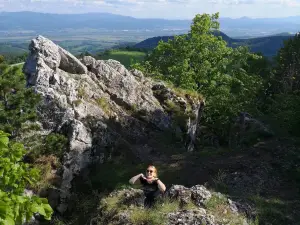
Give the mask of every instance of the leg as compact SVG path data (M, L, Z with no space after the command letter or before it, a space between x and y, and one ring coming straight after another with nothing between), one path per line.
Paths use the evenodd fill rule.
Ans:
M154 199L155 198L151 198L147 197L149 198L145 198L144 203L144 207L148 209L153 207L155 202Z

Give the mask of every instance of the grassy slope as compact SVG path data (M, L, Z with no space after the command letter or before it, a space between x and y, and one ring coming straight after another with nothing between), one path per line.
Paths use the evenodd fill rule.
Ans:
M12 56L16 56L21 55L27 52L28 52L28 44L26 47L25 44L21 44L7 43L0 43L0 55L4 55L5 56L9 55Z
M129 67L131 63L131 59L132 60L135 62L137 62L142 61L146 54L143 52L133 51L129 51L113 50L115 51L111 51L106 55L101 56L100 59L104 59L105 60L109 59L113 59L118 61L122 63L125 67Z
M245 201L253 206L257 213L259 224L270 224L274 225L291 224L300 224L300 215L296 212L300 212L299 183L297 177L300 174L293 174L295 171L286 170L287 166L293 168L291 159L295 158L291 152L298 153L299 149L289 142L285 143L274 139L249 148L233 150L227 149L203 149L199 152L173 154L153 156L152 161L157 167L159 171L159 178L169 187L173 184L182 184L189 186L200 184L204 184L214 190L228 195L231 199ZM139 162L128 158L124 161L122 160L95 166L92 170L91 177L91 183L94 190L100 190L105 187L112 190L116 188L126 187L131 176L143 172L148 163ZM236 172L246 175L241 180L237 179L232 182L226 178L227 175Z

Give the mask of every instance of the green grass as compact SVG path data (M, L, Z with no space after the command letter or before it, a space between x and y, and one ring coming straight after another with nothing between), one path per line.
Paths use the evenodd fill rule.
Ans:
M235 213L231 211L229 204L228 204L226 196L220 196L213 194L211 198L205 203L205 207L207 211L215 217L215 220L221 223L224 222L227 224L229 222L230 225L239 225L244 224L244 221L247 221L246 217L240 213L238 214ZM248 221L248 224L253 225L258 225L257 221Z
M101 107L104 112L109 115L111 113L111 109L107 99L103 97L96 99L96 101L99 107Z
M197 208L193 203L189 204L180 209L180 203L177 201L173 201L169 199L163 199L157 202L153 208L145 210L144 208L136 207L138 206L131 207L121 204L124 199L123 192L121 192L116 196L109 196L101 200L100 208L104 209L104 213L101 215L105 215L109 217L113 217L123 211L127 211L130 208L130 220L132 224L139 225L159 225L167 223L167 213L175 212L181 209L191 210ZM109 221L109 218L106 219Z
M122 190L118 195L108 196L101 200L100 207L103 210L101 214L106 216L106 218L102 217L101 219L108 221L123 212L129 213L129 218L131 223L137 225L157 225L166 224L168 221L167 215L170 213L179 211L180 210L196 210L199 208L191 202L187 205L181 206L179 201L175 200L172 200L168 198L160 199L153 208L145 210L144 208L139 207L131 205L131 207L127 206L122 203L124 199L124 193ZM238 214L231 211L230 207L227 201L227 197L222 195L221 196L213 194L212 198L206 202L204 207L208 213L206 214L214 215L215 219L218 223L224 223L234 225L238 225L242 224L246 221L251 225L258 225L257 221L247 221L246 217L238 212Z
M27 52L28 52L28 45L25 43L19 44L21 43L0 43L0 55L9 56L14 56L12 55L18 56L23 54Z
M258 218L261 224L299 224L300 219L299 210L300 204L299 200L289 201L284 201L277 198L266 198L259 196L253 196L251 199L255 204L257 210ZM296 223L294 222L299 221Z
M107 54L100 56L99 55L99 59L107 60L108 59L113 59L118 61L126 67L128 68L132 62L141 62L144 58L147 55L143 52L135 51L129 51L115 50L111 50L113 51L109 51L108 54Z

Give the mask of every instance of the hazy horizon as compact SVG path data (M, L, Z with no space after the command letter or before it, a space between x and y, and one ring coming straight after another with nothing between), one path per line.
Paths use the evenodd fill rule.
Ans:
M0 9L0 13L23 13L27 12L34 13L51 14L66 15L68 14L73 15L92 14L110 14L115 15L126 16L141 19L157 19L176 20L192 20L193 18L174 18L154 17L140 17L133 15L124 15L119 13L109 12L91 12L93 11L87 12L52 12L32 11L27 10L15 11L1 11ZM270 17L254 17L246 16L236 17L222 16L220 13L220 18L239 19L245 18L252 19L276 19L292 17L300 17L300 13L297 15L286 16ZM213 12L211 13L215 13L217 12Z
M151 18L191 20L198 13L210 13L220 12L220 17L235 18L247 17L250 18L280 18L300 15L300 0L202 0L201 2L198 0L84 0L0 0L0 12L14 12L27 11L44 13L67 14L98 13L110 13L139 18Z

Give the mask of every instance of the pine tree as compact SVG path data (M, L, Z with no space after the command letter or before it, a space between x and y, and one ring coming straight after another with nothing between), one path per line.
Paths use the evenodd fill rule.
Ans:
M27 121L32 121L36 119L36 107L39 101L40 101L40 97L30 88L26 88L26 83L24 74L23 74L20 66L9 66L2 62L0 66L0 129L6 132L11 133L12 137L18 135L23 123Z

